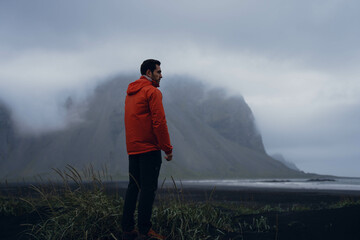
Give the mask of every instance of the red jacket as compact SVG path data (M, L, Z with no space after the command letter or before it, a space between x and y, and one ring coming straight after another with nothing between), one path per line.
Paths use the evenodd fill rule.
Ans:
M163 150L166 154L170 154L173 148L171 144L166 121L164 109L162 103L162 95L159 89L153 86L151 81L150 81L143 76L141 78L129 84L125 101L125 126L127 151L129 155L138 154L158 150Z

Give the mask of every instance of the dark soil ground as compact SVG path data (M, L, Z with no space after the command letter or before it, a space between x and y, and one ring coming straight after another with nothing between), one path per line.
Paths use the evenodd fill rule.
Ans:
M227 239L295 239L302 239L306 240L311 239L343 239L349 240L353 239L360 240L360 206L351 206L338 209L329 209L281 213L272 212L260 215L268 218L269 225L276 226L273 231L260 233L243 233L242 235L238 233L232 234L228 234ZM238 221L249 221L257 215L238 216Z
M27 228L28 227L23 224L31 223L35 223L39 221L39 219L36 213L32 214L26 214L19 216L8 215L0 214L0 239L3 240L15 240L19 239L23 240L28 239L30 238L26 235L24 233Z
M309 240L314 239L319 240L326 239L349 240L360 240L360 205L340 205L335 208L327 208L346 201L355 202L360 200L360 191L354 191L304 190L246 188L230 187L218 187L213 191L212 187L196 186L183 186L180 195L187 201L211 201L215 203L228 204L242 206L268 206L270 211L265 213L233 216L234 223L239 222L252 222L254 218L258 218L262 216L267 218L268 224L272 228L268 231L262 232L246 231L234 233L227 233L223 239L242 240L249 240L253 239L260 240L264 239L281 240L295 240L300 239ZM0 214L0 239L4 240L29 239L25 235L20 234L27 228L21 224L32 223L39 221L37 213L20 215L16 217L9 215ZM124 196L125 192L126 184L116 185L116 190L113 185L106 186L110 194L115 192L120 196ZM172 189L163 188L158 190L158 199L165 198L174 193ZM286 209L294 206L299 206L309 208L301 211L276 211L277 208ZM24 193L24 191L20 190L18 191Z
M224 239L263 240L261 239L294 240L320 240L324 239L349 240L360 240L360 205L341 206L340 203L360 201L360 191L320 190L292 189L281 189L234 187L218 187L214 190L209 187L199 186L184 186L182 194L186 199L194 201L208 201L219 202L223 204L264 207L286 209L297 206L301 209L297 211L270 211L266 213L245 215L241 215L234 217L233 222L252 222L254 218L266 217L268 221L268 225L272 227L270 231L266 232L254 232L228 233ZM165 190L161 190L158 195L167 194ZM334 208L328 209L331 205ZM303 210L300 208L309 208Z

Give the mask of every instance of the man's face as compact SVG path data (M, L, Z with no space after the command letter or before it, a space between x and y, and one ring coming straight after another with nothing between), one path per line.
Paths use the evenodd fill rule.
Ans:
M159 83L161 78L162 78L161 69L159 65L156 65L156 69L152 72L149 70L150 77L149 75L149 77L156 82Z

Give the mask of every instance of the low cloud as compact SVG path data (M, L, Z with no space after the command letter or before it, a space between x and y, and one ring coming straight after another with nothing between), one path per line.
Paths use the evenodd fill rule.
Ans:
M360 154L354 143L360 142L359 126L360 84L358 80L359 73L360 52L357 47L360 31L356 24L359 16L356 10L359 3L355 1L333 1L323 3L311 1L292 2L274 1L230 1L225 4L217 1L198 2L190 1L168 4L157 1L152 2L126 3L115 1L96 3L63 1L59 2L27 1L4 1L0 3L0 52L0 98L12 109L13 117L24 132L44 132L64 128L69 120L63 106L68 96L72 96L77 104L87 98L98 84L118 74L139 74L139 66L144 59L154 58L161 59L165 82L167 76L185 75L202 80L205 84L225 88L230 95L242 94L253 111L269 152L281 152L305 171L316 171L336 174L336 167L320 169L324 159L338 167L340 155L347 156L348 174L352 175L354 159L359 159ZM330 154L319 154L327 149Z

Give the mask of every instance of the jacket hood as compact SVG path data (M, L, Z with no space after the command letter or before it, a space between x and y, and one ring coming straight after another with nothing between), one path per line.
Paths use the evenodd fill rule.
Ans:
M146 78L142 76L141 78L129 84L127 91L128 96L129 95L133 95L137 93L139 91L144 87L147 86L152 85L152 82L147 79Z

